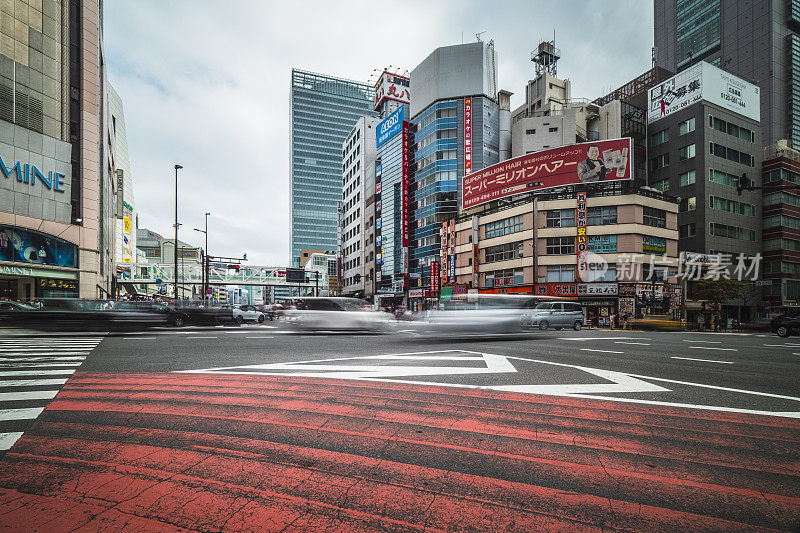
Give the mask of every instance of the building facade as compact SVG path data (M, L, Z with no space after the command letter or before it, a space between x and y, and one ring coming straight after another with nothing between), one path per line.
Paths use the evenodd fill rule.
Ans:
M654 22L656 65L677 73L701 61L706 61L759 86L762 94L761 107L764 146L768 147L786 138L791 148L800 149L800 2L794 0L654 0Z
M290 181L291 211L290 228L291 264L297 267L300 263L300 249L336 250L337 246L338 218L337 205L342 196L343 143L359 117L372 115L373 91L369 84L292 69L290 105L291 109L291 141Z
M0 157L3 161L0 183L0 297L25 300L38 296L77 296L94 298L110 294L112 273L102 251L109 240L101 238L109 203L113 204L113 185L103 182L104 170L102 134L104 130L102 46L102 1L50 0L43 2L4 2L1 7L3 23L0 28Z
M411 217L412 221L411 247L413 251L410 268L425 286L425 276L430 276L431 263L437 261L441 250L440 230L442 223L456 217L459 204L461 177L498 162L500 155L500 110L497 87L496 56L493 43L477 42L438 48L411 72L411 92L413 96L410 107L413 140Z
M360 117L342 145L343 164L342 169L342 222L341 226L342 296L363 296L365 288L366 245L364 236L366 208L367 165L376 159L375 133L378 122L377 117Z
M110 119L106 122L113 167L115 171L117 183L117 195L116 218L114 238L114 262L119 263L128 263L135 262L136 238L135 224L136 214L133 186L133 176L127 142L127 137L123 104L122 100L112 85L108 83L108 115Z

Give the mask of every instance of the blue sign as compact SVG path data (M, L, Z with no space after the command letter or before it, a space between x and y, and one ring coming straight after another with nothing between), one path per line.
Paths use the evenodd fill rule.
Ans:
M23 165L20 161L16 161L14 165L9 169L0 156L0 171L6 178L10 178L12 173L16 173L17 181L24 183L30 183L31 186L35 186L37 179L48 189L54 190L62 193L66 190L63 188L65 175L54 171L49 171L46 177L37 167L27 163Z
M78 256L78 247L74 244L47 234L11 226L0 226L0 261L47 265L76 268Z
M402 124L404 120L404 107L402 106L377 125L376 133L376 146L379 147L402 130Z
M163 284L163 280L157 278L155 281L156 285L161 285Z

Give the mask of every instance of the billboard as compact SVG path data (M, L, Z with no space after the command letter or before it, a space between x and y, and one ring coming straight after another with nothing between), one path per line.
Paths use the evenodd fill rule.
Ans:
M10 226L0 226L0 261L5 261L32 264L77 268L78 248L75 244L43 233Z
M709 102L757 121L760 121L760 90L758 86L750 83L706 62L701 62L679 73L665 81L649 89L647 124L649 124L702 100Z
M392 113L385 119L379 123L376 129L376 147L379 147L398 133L401 132L404 119L404 108L400 107Z
M537 152L516 157L488 167L463 177L462 185L463 195L462 208L466 209L492 201L521 193L534 192L550 188L585 183L628 180L632 179L633 158L632 149L632 141L629 137L576 144Z
M408 252L409 244L410 222L410 200L409 196L410 184L409 159L409 137L410 135L408 122L402 122L402 167L401 198L401 215L402 235L401 239L403 263L402 272L408 272L409 268Z
M472 144L471 140L472 128L472 105L471 98L465 98L464 103L464 174L468 175L472 173Z
M384 71L379 78L375 86L375 97L374 108L376 111L383 101L387 99L396 101L407 104L410 103L410 78Z

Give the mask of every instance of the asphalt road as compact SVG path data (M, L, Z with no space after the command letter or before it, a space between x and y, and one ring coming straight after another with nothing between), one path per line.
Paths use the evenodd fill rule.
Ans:
M520 336L425 336L407 332L388 335L297 334L280 324L242 327L165 329L112 335L35 335L0 329L0 428L9 449L0 460L0 529L57 530L112 528L151 530L379 531L452 530L492 531L575 530L791 530L800 524L800 393L797 389L800 341L771 335L571 330L539 332Z

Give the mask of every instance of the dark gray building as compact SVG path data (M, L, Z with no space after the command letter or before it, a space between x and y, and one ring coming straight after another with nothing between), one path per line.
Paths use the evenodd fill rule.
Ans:
M761 111L764 146L770 146L782 139L789 139L791 147L800 148L800 32L800 0L654 0L654 28L657 65L673 72L679 72L700 61L706 61L759 86L762 92Z
M679 251L705 253L723 253L752 255L761 251L761 191L745 191L739 196L736 188L743 174L757 182L761 171L762 143L757 104L757 88L712 67L700 77L677 75L650 90L648 137L648 185L680 198L679 221ZM728 101L719 99L715 84L724 79L731 84L723 87L739 90L750 109L741 113L731 110ZM686 92L697 81L696 96L678 97L671 101L676 110L665 110L660 106L661 94ZM700 76L700 64L693 69Z

